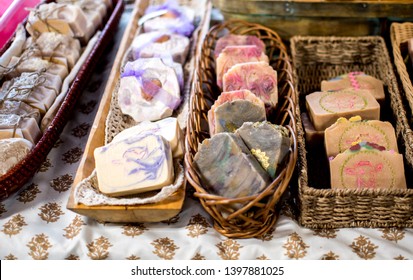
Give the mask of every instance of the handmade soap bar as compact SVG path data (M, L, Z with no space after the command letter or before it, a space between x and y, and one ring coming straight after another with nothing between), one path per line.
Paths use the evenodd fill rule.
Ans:
M238 63L253 62L263 61L264 62L269 63L269 59L267 55L258 47L254 45L247 45L245 46L228 46L224 49L222 51L216 59L216 68L217 84L221 89L223 86L223 77L226 72L233 66Z
M216 59L222 51L224 49L228 46L252 45L254 45L258 47L262 52L265 52L265 45L263 41L259 38L257 37L258 36L250 35L249 35L227 34L219 38L216 42L216 44L214 50L214 55Z
M245 122L241 127L236 130L235 134L239 135L250 151L268 173L272 179L276 178L279 164L282 164L286 156L289 152L290 144L289 132L287 128L282 126L273 124L267 121L261 122Z
M332 189L338 189L342 188L351 189L360 189L364 188L371 189L387 188L392 189L406 189L406 184L403 160L403 156L395 151L389 151L381 146L366 142L361 142L351 147L342 153L338 154L334 159L330 160L330 169L331 185Z
M306 145L308 145L314 147L322 145L324 145L324 130L322 131L316 131L312 123L307 114L305 112L301 114L301 119L303 127L305 134Z
M26 41L23 55L29 51L29 56L36 56L44 58L47 57L61 57L66 58L70 69L72 69L74 65L80 57L81 46L79 40L75 39L69 35L60 34L55 32L44 32L39 35L35 40L33 37L29 37Z
M32 143L37 143L41 136L41 132L38 124L34 118L28 117L23 117L13 114L9 114L5 115L0 113L0 139L13 138L24 138Z
M407 40L407 50L410 60L410 67L413 67L413 38L409 38L411 39Z
M263 110L265 111L265 105L261 99L260 99L249 90L236 90L238 91L223 92L219 95L217 99L211 107L207 114L210 134L211 136L215 134L217 125L216 122L216 117L215 112L217 107L227 102L238 100L246 100L251 102L256 105L254 108L257 108L259 112Z
M122 131L113 138L112 142L126 139L135 135L142 134L154 134L162 136L165 140L169 142L172 152L173 158L182 158L184 151L184 134L176 118L172 117L168 117L161 120L155 121L154 122L148 121L144 121L132 127L126 129Z
M62 58L56 58L51 61L44 59L40 57L12 57L12 58L9 64L9 69L15 69L7 77L13 78L18 76L24 72L34 72L43 70L47 73L54 75L58 75L63 81L68 74L68 69L67 60ZM56 60L60 61L62 63L55 63Z
M7 139L0 139L0 176L5 174L13 167L26 157L32 148L33 144L27 140L20 138L11 138Z
M223 91L231 91L244 89L248 89L257 96L265 103L266 107L273 108L277 105L278 101L277 73L267 62L248 62L234 65L223 75Z
M385 96L383 82L373 77L362 72L349 72L351 73L344 74L329 80L325 80L321 82L321 91L340 90L350 88L357 90L365 90L370 92L378 101L380 103L384 102Z
M210 138L205 139L199 146L198 152L194 156L194 165L200 175L201 180L205 188L218 195L229 198L234 198L255 195L264 189L270 182L270 178L268 174L261 166L245 145L241 138L233 133L219 133Z
M145 135L138 135L120 141L112 142L105 146L101 147L95 149L94 153L99 190L103 193L110 196L122 196L135 194L153 190L157 190L172 183L174 179L174 169L171 151L169 144L162 136L151 134Z
M325 145L327 156L335 156L339 153L342 153L353 145L359 142L370 142L382 146L387 150L392 150L398 153L398 149L395 131L391 123L377 120L363 120L358 116L348 119L340 118L331 126L325 130Z
M4 100L4 101L0 103L0 114L15 114L22 117L30 117L35 119L38 124L40 121L41 115L39 110L21 101L8 100Z
M131 48L132 48L133 59L143 58L160 57L167 55L171 55L174 61L183 65L185 63L188 54L190 41L186 36L178 34L170 33L171 32L153 31L155 32L142 33L136 36L132 42Z
M178 107L181 101L180 96L180 86L174 69L164 64L160 58L149 58L145 59L139 59L132 62L128 62L125 66L121 78L118 94L118 103L123 113L132 117L136 122L140 122L146 120L152 121L161 119L172 115L174 109Z
M371 120L379 120L380 116L380 106L376 99L368 91L362 90L345 89L338 91L316 92L306 95L306 105L309 116L316 130L320 131L324 130L331 125L334 124L339 117L349 118L358 115L364 119Z
M190 37L195 28L194 24L195 14L194 10L188 6L180 5L175 1L171 0L167 0L164 4L156 5L150 5L145 11L145 15L141 18L140 23L143 27L144 32L159 31L166 31Z
M60 3L65 4L69 3L78 6L82 11L86 17L87 21L91 23L95 30L102 22L104 17L106 16L107 12L107 5L109 4L104 2L106 1L96 0L56 0L56 3Z
M67 3L65 4L51 2L39 5L37 8L30 12L26 26L27 30L31 36L36 36L40 33L49 32L54 32L78 38L85 43L90 39L94 29L91 22L89 22L81 8L79 6Z

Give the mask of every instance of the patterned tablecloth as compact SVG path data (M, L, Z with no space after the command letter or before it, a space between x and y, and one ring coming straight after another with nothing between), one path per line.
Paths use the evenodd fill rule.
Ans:
M394 228L382 229L366 229L362 228L330 230L312 230L300 227L287 211L283 211L273 230L260 239L229 239L216 232L212 226L212 220L197 201L188 193L182 212L177 216L165 222L155 223L122 224L102 223L75 213L66 208L72 182L85 146L92 124L124 30L131 12L132 7L127 6L123 15L114 40L99 63L72 116L60 138L35 176L22 190L0 203L0 258L25 260L40 259L58 260L69 259L95 260L99 259L118 260L130 259L153 260L204 260L248 260L259 259L286 260L290 259L309 260L331 259L352 260L374 259L378 260L413 259L413 229Z

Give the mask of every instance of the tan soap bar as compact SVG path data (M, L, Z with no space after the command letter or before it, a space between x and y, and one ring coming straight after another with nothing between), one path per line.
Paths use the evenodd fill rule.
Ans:
M327 156L334 156L345 151L353 145L361 141L374 143L384 147L387 150L392 150L398 153L397 141L395 131L391 123L377 120L363 120L358 116L348 119L340 118L331 126L325 130L325 145Z
M364 119L371 120L379 120L380 116L380 105L369 91L361 90L345 89L339 91L317 92L312 93L306 96L306 105L308 113L314 127L317 131L321 131L334 124L339 117L349 118L358 115Z
M305 135L306 144L308 145L315 146L324 145L324 131L316 131L312 123L307 114L305 112L301 114L301 119Z
M41 132L38 124L35 119L30 117L24 118L14 114L7 114L9 115L0 114L0 139L15 138L23 138L29 141L34 144L39 140L41 136Z
M343 188L348 189L406 189L406 184L403 159L402 155L394 151L385 150L385 148L368 142L361 142L348 149L344 152L337 155L334 159L330 160L331 189L339 189Z
M4 101L0 103L0 114L15 114L22 117L30 117L35 119L37 123L39 123L41 118L41 115L39 110L35 108L32 107L24 102L20 101L8 100L4 100Z
M49 61L49 60L39 57L12 57L9 64L8 68L14 68L14 71L7 77L13 78L18 76L24 72L35 72L41 70L45 70L45 72L54 75L58 75L63 81L68 74L68 67L66 58L54 58Z
M364 90L368 91L381 103L384 101L385 97L383 82L375 77L368 75L362 72L349 72L351 73L344 74L329 80L325 80L321 82L321 91L340 90L350 88L357 90Z

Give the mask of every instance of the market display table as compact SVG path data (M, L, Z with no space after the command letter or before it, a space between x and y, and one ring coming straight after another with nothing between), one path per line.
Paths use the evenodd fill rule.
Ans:
M135 259L148 260L244 260L289 259L312 260L329 259L354 260L373 259L378 260L413 259L413 229L397 228L376 229L356 228L314 230L301 227L293 217L285 201L274 229L261 238L233 239L221 235L212 228L213 221L201 206L198 200L192 196L193 190L188 186L186 199L182 211L175 217L165 222L125 224L103 223L75 213L66 208L73 180L80 160L83 153L94 118L121 39L133 7L126 6L117 31L110 46L100 61L60 138L33 179L19 192L0 202L0 259L38 260L42 259L57 260L69 259L94 260L102 259L115 260Z

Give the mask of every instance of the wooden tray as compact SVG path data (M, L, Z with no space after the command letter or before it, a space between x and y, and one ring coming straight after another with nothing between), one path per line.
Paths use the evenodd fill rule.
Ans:
M117 26L124 8L124 4L122 0L113 0L114 6L107 19L101 34L88 57L74 79L61 105L52 121L48 127L44 132L41 138L27 156L7 173L0 177L0 199L5 199L25 185L34 175L46 158L55 143L58 139L72 112L77 100L81 94L83 89L87 82L105 48L110 41L113 33ZM0 53L3 53L10 45L12 41L8 42Z
M184 202L186 191L186 183L167 199L157 203L148 204L124 205L114 206L110 205L88 206L82 204L76 203L75 194L75 186L90 175L93 171L95 167L93 152L95 148L104 145L105 135L105 125L107 117L109 113L112 94L120 78L120 69L123 64L124 58L132 41L139 30L138 21L144 11L152 1L146 0L137 0L128 25L126 29L113 65L93 126L75 177L67 205L67 208L75 212L95 219L100 221L111 222L157 222L169 219L177 215L181 210ZM197 42L204 36L208 29L211 10L211 4L209 0L205 2L205 12L204 17L193 35L195 39L191 53L191 57L187 63L195 64L198 53L198 46ZM189 81L185 81L185 87L192 87L192 76ZM189 65L190 69L194 69L194 65Z

